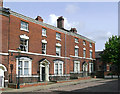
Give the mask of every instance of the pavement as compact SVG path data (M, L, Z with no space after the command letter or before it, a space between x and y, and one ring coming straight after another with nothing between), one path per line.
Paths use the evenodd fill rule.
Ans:
M82 80L74 81L74 80L71 82L57 83L55 83L47 85L34 86L21 88L19 89L7 88L6 87L4 91L1 92L31 92L39 90L44 90L52 88L61 87L67 86L80 83L85 83L93 81L98 81L102 79L96 79L92 78L87 80Z
M52 92L51 94L53 94L53 92L71 92L71 91L74 92L93 92L91 91L98 92L102 91L104 92L108 91L109 93L109 91L112 92L116 92L118 87L115 87L117 83L117 79L101 79L95 78L97 79L92 78L91 79L85 80L80 80L76 81L74 80L71 82L59 83L55 83L47 85L37 86L28 87L17 89L7 88L2 92L7 92L4 94L8 93L6 94L10 94L11 91L11 94L15 93L18 92L16 93L25 92L23 93L21 94L24 94L26 92L26 93L29 92L29 93L36 92L40 93L41 92Z

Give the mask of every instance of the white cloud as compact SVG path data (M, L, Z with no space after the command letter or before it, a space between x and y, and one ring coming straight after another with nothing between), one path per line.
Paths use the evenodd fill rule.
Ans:
M66 12L71 14L76 13L79 9L79 7L75 5L67 5L65 9Z
M81 26L79 25L83 25L78 22L74 22L70 23L67 19L67 18L64 17L64 28L70 30L72 26L73 27L75 28ZM53 25L53 26L57 26L57 18L61 16L58 16L54 14L50 14L48 19L47 23Z
M49 17L49 18L47 23L52 25L55 26L56 26L57 22L57 18L59 17L54 14L50 14Z
M109 36L110 38L113 34L112 35L111 31L97 30L96 30L92 32L88 32L88 31L84 33L85 36L95 41L96 43L96 48L97 50L101 50L105 48L104 47L107 40L108 42Z
M96 42L96 46L97 50L101 50L104 49L104 45L105 43L108 39L110 37L114 34L111 33L111 31L103 30L92 30L92 33L90 29L90 31L87 29L86 31L87 26L86 28L86 24L82 22L70 22L67 20L68 19L64 17L64 25L65 27L63 28L70 30L72 28L76 28L79 34L84 36L95 41ZM59 16L54 14L50 14L48 19L47 23L53 25L53 26L57 26L57 19Z

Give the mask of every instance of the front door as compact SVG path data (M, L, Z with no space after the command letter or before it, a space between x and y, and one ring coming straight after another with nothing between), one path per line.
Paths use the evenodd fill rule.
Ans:
M45 81L45 67L42 67L42 81Z
M88 72L87 74L88 69L88 65L85 63L83 66L83 76L88 76Z
M46 59L41 62L40 63L40 81L49 81L49 63L50 65L49 61L47 61Z

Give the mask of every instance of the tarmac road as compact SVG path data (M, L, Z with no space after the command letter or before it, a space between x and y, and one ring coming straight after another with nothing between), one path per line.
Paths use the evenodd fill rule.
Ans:
M83 94L92 94L90 93L94 94L92 93L97 94L120 94L120 80L116 79L89 79L91 80L86 80L75 82L59 83L43 86L39 86L33 87L23 88L18 90L18 89L9 90L1 94L47 94L45 93L52 94L64 94L68 93L67 94L71 93L76 94L76 93Z
M97 81L93 81L82 83L76 83L71 85L60 87L52 88L45 90L38 90L34 92L116 92L120 91L120 87L118 87L118 80L112 80L114 79L110 80L111 79L107 80L103 80Z

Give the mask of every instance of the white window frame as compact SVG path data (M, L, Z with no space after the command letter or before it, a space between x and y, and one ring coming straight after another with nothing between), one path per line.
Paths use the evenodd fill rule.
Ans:
M47 33L47 29L46 28L42 28L42 36L47 36L46 33Z
M42 51L43 51L43 44L44 44L45 47L44 49L45 49L45 53L44 54L46 54L46 43L42 43ZM43 54L43 53L42 53Z
M57 48L59 48L59 52L58 50L59 54L60 55L55 54L57 55L55 56L61 56L61 47L60 46L56 46L56 52L57 54Z
M75 43L79 43L78 38L75 38Z
M86 55L86 50L87 49L83 48L83 56L85 59Z
M62 76L63 74L63 64L64 62L59 60L55 60L57 61L54 61L54 75L58 76ZM58 74L55 73L56 67L55 69L55 64L58 64L58 68L57 71L58 69ZM60 75L60 64L62 64L62 73Z
M74 73L79 73L80 71L80 61L74 61ZM76 68L77 68L77 69L76 70Z
M32 73L32 60L29 58L25 57L21 57L20 56L19 61L22 61L23 63L22 68L23 72L22 70L22 75L19 76L24 77L31 77ZM29 65L29 72L28 70L29 74L30 75L24 75L24 68L25 70L24 65L25 60L26 61L28 61ZM18 58L16 58L16 73L18 77Z
M90 48L92 48L92 43L89 44Z
M75 48L75 56L78 56L79 54L79 48ZM76 55L76 51L77 49L77 53Z
M27 22L23 21L21 21L21 24L20 30L21 30L29 32L29 27ZM27 27L27 29L25 28L24 27ZM26 26L24 25L25 24L26 24ZM23 25L22 23L23 23L24 23Z
M57 40L61 40L61 33L56 32L56 38Z
M25 46L24 44L26 51L23 52L28 52L28 42L29 40L28 39L20 38L20 43L22 39L23 40L27 40L27 42ZM22 49L21 51L23 51ZM21 43L20 44L21 46Z
M85 46L86 45L86 41L84 39L83 41L83 45Z
M90 52L90 58L93 58L93 54L92 50L88 51Z
M92 73L94 70L93 62L92 64L90 61L89 66L89 73Z

